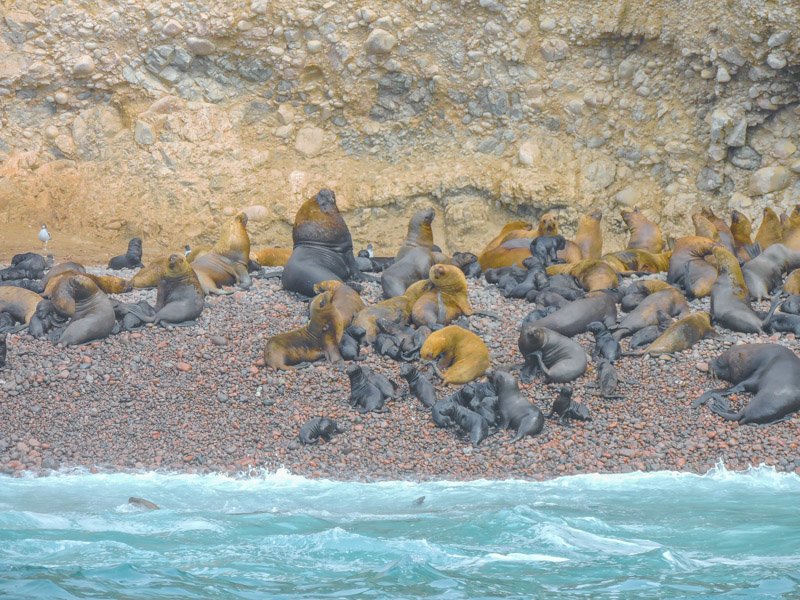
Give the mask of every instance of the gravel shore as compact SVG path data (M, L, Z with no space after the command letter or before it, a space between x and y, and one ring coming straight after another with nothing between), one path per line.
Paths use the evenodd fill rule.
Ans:
M349 383L343 368L324 363L289 373L265 369L262 354L267 337L304 324L307 304L281 289L279 279L256 280L252 290L210 300L196 326L166 329L151 326L83 346L62 349L24 334L9 336L8 366L0 372L0 469L3 473L36 472L78 467L112 471L161 469L166 471L235 473L284 467L299 475L350 480L397 479L413 480L495 478L540 479L570 474L665 470L705 472L721 459L730 470L766 463L782 471L800 471L800 417L765 427L742 426L721 420L706 408L691 409L691 401L717 384L702 370L703 364L737 341L775 341L799 351L793 335L758 336L733 333L718 327L719 338L701 341L692 349L669 358L623 357L617 363L624 400L606 400L594 395L595 368L574 383L574 398L590 407L592 420L563 426L549 419L542 434L509 444L513 432L497 432L476 449L452 430L436 429L427 410L412 395L389 404L389 413L358 414L348 405ZM494 286L471 279L468 294L475 309L496 312L502 320L472 316L472 328L487 342L495 368L522 363L517 347L518 323L534 307L523 300L505 300ZM333 418L345 432L311 447L296 443L300 426L314 415ZM547 413L560 385L546 385L538 381L522 388L525 395ZM364 363L408 389L399 375L400 364L369 351ZM126 303L145 299L155 304L155 289L121 296ZM368 304L379 299L380 285L367 283L363 295ZM577 338L588 352L592 348L591 335ZM440 397L458 389L436 386ZM735 408L750 397L732 397ZM707 308L707 302L693 302L693 308Z

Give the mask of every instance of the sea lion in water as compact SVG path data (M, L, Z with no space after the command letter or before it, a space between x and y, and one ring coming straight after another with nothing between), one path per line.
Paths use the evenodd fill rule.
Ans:
M603 239L601 226L602 212L598 210L581 216L579 220L576 234L573 241L578 247L580 251L582 259L599 259L602 254Z
M135 237L130 240L125 254L113 257L109 261L108 268L114 270L139 268L144 266L141 261L142 255L142 241L140 237Z
M326 417L314 417L303 424L300 429L298 438L301 443L306 444L316 444L321 437L325 442L329 442L332 436L341 431L335 421Z
M261 266L274 267L282 267L286 265L292 253L292 248L276 247L269 247L261 249L251 250L250 259Z
M788 348L775 344L744 344L734 346L709 363L709 371L713 376L733 383L732 387L713 390L703 394L691 405L696 408L712 399L711 410L725 419L737 421L741 424L764 424L776 422L800 409L800 359ZM724 397L741 392L753 393L753 397L743 409L737 412L732 411Z
M324 358L333 363L340 362L342 358L338 348L344 329L344 324L338 311L332 302L332 292L327 291L316 296L310 303L310 318L307 324L300 328L273 336L268 339L264 352L265 362L268 367L283 370L291 370L294 366L304 362L312 362Z
M636 250L642 250L656 254L662 252L663 248L663 241L661 231L658 225L646 218L642 212L637 208L630 211L622 210L621 215L630 233L627 249Z
M402 295L410 284L425 279L434 262L432 251L433 239L431 224L436 212L431 208L417 212L410 220L406 237L397 253L394 263L381 273L381 283L385 297L389 298Z
M26 289L13 286L2 286L0 289L0 312L8 313L18 322L28 325L36 312L37 306L42 299L41 295Z
M282 282L284 289L297 292L306 296L313 296L313 285L319 282L333 279L342 281L367 279L358 268L353 251L353 244L350 232L337 207L334 191L322 188L313 198L306 201L297 212L292 232L293 244L292 254L283 271Z
M763 251L772 245L783 242L783 234L781 224L777 215L773 209L766 206L763 210L761 223L755 237L755 242Z
M516 430L516 434L511 441L513 443L528 435L533 436L541 432L544 426L544 416L540 409L527 400L523 398L516 380L512 375L506 372L497 370L490 374L490 379L497 394L498 400L497 408L500 417L498 425L502 428L511 428Z
M466 384L483 375L490 366L489 350L481 338L474 333L455 325L451 325L432 333L425 341L420 351L420 357L424 360L439 360L439 367L448 369L442 377L445 383L453 385L458 384Z
M70 322L57 342L64 346L77 345L106 337L111 333L116 321L112 304L108 297L91 278L82 274L66 274L59 278L56 287L53 291L53 304L58 310L60 303L55 300L61 298L68 298L67 305L72 313Z
M698 341L703 338L714 334L710 314L705 312L699 312L691 314L676 321L671 325L652 343L641 352L629 353L635 355L647 354L651 356L658 356L682 351L692 347Z
M745 333L757 333L761 331L761 318L752 310L749 299L750 295L736 257L724 248L719 247L714 249L719 275L711 290L710 311L712 318L712 322L717 323L733 331Z
M800 251L792 250L783 244L777 243L772 245L757 256L743 265L741 270L751 298L757 300L769 299L771 292L780 286L783 273L800 267Z
M586 295L586 297L573 301L552 313L536 321L530 323L535 326L548 328L568 338L586 332L589 324L594 321L602 321L608 328L616 325L617 313L616 304L619 294L608 291L597 291Z
M467 284L466 279L462 271L453 265L435 264L429 269L429 276L430 288L425 291L413 305L411 316L413 323L418 327L423 325L431 327L437 324L446 325L462 315L470 316L474 313L467 297Z
M587 362L586 353L578 343L556 332L546 328L527 325L522 327L518 341L518 347L525 361L521 376L524 383L530 382L537 371L541 370L549 382L564 383L572 381L584 374L587 368Z
M250 289L252 282L248 267L250 252L250 242L246 227L248 220L247 213L240 212L231 221L211 251L203 254L191 261L191 265L194 270L203 289L206 294L223 294L222 286L236 285L243 289Z
M205 306L204 291L195 272L184 255L175 253L169 257L166 270L159 282L153 323L180 323L195 320L202 312Z

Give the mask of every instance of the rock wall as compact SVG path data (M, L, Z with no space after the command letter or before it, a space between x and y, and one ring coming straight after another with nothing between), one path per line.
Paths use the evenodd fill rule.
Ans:
M247 207L255 244L289 244L293 214L302 201L322 186L333 187L358 245L374 239L380 251L392 251L403 237L407 216L420 206L436 206L438 239L446 250L479 248L505 220L515 217L535 219L543 210L558 208L568 231L586 208L602 206L610 247L621 241L619 207L637 205L676 234L688 230L688 215L697 205L740 209L757 220L763 205L787 208L800 201L800 4L795 0L657 0L424 0L363 2L303 0L99 2L5 1L0 29L0 234L9 239L46 221L52 232L118 245L137 233L151 252L213 240L223 217Z

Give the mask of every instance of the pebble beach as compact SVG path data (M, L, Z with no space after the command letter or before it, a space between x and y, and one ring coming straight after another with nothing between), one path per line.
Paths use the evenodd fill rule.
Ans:
M718 338L700 341L695 347L672 357L623 357L617 362L622 400L609 400L596 396L594 365L574 385L574 399L590 407L591 421L562 424L551 418L540 435L511 444L512 431L499 431L476 448L454 431L436 428L427 410L410 394L388 404L386 413L357 413L348 403L350 388L344 367L323 362L291 372L266 370L262 354L267 337L305 324L307 305L302 299L281 289L279 279L255 279L253 289L207 300L207 307L194 326L166 328L150 326L78 347L60 348L22 333L9 336L8 364L0 373L0 472L11 474L84 468L93 471L163 470L167 472L253 474L285 469L306 477L356 481L399 480L545 479L571 474L669 470L703 473L721 462L732 471L766 463L780 471L800 473L800 419L796 415L780 423L755 428L724 421L705 408L691 409L691 402L704 391L720 385L707 374L707 362L736 342L777 342L799 351L794 335L745 335L717 328ZM489 346L494 367L508 369L523 362L517 346L519 323L534 306L524 301L503 299L496 287L481 280L469 280L469 298L475 310L495 312L500 317L472 316L469 325ZM297 442L300 425L315 415L335 419L343 433L308 447ZM560 386L537 380L521 387L523 394L547 414ZM408 389L399 374L401 364L367 349L364 364ZM118 298L130 303L143 299L155 303L155 290L137 290ZM368 304L380 300L380 285L366 282L362 295ZM457 390L433 379L440 398ZM591 335L576 338L591 354ZM730 399L736 409L750 398L746 395ZM693 310L707 309L708 300L692 302Z

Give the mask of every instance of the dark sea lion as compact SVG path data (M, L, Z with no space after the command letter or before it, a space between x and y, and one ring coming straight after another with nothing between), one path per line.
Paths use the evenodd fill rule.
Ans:
M602 212L597 210L590 213L582 215L579 220L575 237L573 241L577 245L580 250L582 259L598 259L602 256L603 239L601 226Z
M447 368L447 372L442 377L444 382L451 385L468 383L482 376L490 366L490 360L489 351L482 339L474 333L455 325L451 325L432 333L427 338L420 351L420 357L424 360L439 360L439 368Z
M613 363L621 356L622 352L619 342L612 335L609 330L602 322L596 321L589 324L588 331L595 337L595 345L592 354L594 360L605 359Z
M611 362L602 358L597 363L597 374L599 394L603 399L621 399L624 397L615 393L617 389L619 381L617 370Z
M153 323L180 323L197 319L203 311L205 305L203 288L195 272L184 255L177 253L169 257L166 270L159 281Z
M303 424L300 429L298 438L301 443L306 444L317 444L320 438L328 443L333 435L340 432L337 423L333 420L326 417L314 417Z
M479 278L482 272L477 255L467 252L455 252L451 258L451 264L460 268L467 278Z
M640 210L637 208L630 211L622 210L621 215L630 233L627 249L643 250L655 254L662 252L663 248L663 241L661 231L658 225L646 218Z
M190 261L205 294L224 294L223 286L236 285L243 289L250 289L252 282L248 267L250 254L250 240L246 227L248 220L247 213L241 212L234 217L211 250Z
M741 270L751 298L757 300L762 300L770 297L771 293L781 285L783 273L800 267L800 250L793 250L780 243L775 243L754 258L743 265Z
M553 403L550 414L549 412L548 418L552 418L556 414L559 418L559 422L563 424L568 419L584 421L591 420L588 407L572 399L573 392L571 387L566 386L559 389L559 395Z
M403 294L409 285L415 282L426 278L430 269L434 263L434 258L431 250L433 246L433 237L431 224L436 212L430 208L418 212L410 219L406 237L397 253L394 263L381 273L381 283L385 298L395 297Z
M619 294L608 291L597 291L589 294L585 297L571 302L565 306L537 321L531 322L531 325L548 328L568 338L586 332L589 324L594 321L602 321L608 328L616 324L617 314L616 302Z
M470 409L451 401L442 404L439 409L439 414L450 419L469 435L470 440L473 446L477 447L488 435L488 422L480 415Z
M782 312L793 314L800 315L800 295L791 295L779 306Z
M783 242L783 234L781 224L777 215L773 209L769 207L764 207L762 215L762 220L755 236L755 243L759 245L762 251L774 244Z
M499 427L515 429L516 434L511 441L513 443L528 435L533 436L541 432L544 426L544 416L540 409L521 396L517 380L510 374L499 370L491 373L490 378L498 396Z
M283 271L282 282L284 289L297 292L306 296L313 296L313 284L332 279L344 281L366 279L356 265L351 234L337 207L334 191L322 188L315 197L306 201L297 212L292 232L293 242L292 254Z
M411 316L413 323L417 326L447 325L459 317L472 315L473 311L467 296L467 284L466 279L462 271L453 265L436 264L429 269L429 280L431 287L425 291L413 305Z
M692 347L699 340L714 334L714 330L711 324L710 314L705 312L699 312L691 314L676 321L671 325L653 342L642 351L634 354L647 354L651 356L658 356L662 354L670 354L682 351Z
M360 412L386 412L385 403L393 395L386 393L388 390L382 388L382 382L375 379L375 375L369 368L355 365L352 365L348 367L346 372L350 381L351 389L350 404Z
M52 297L67 296L71 299L70 306L74 307L70 322L57 342L63 346L78 345L106 337L110 334L116 322L113 307L108 297L90 277L80 274L72 274L60 279ZM58 304L54 301L54 305L58 309Z
M557 235L555 236L540 236L532 240L529 246L531 257L538 259L539 263L545 267L561 262L558 256L559 251L564 251L566 247L566 240L563 236Z
M437 400L431 408L431 416L434 423L438 428L450 428L455 427L455 423L451 417L443 413L449 412L450 407L453 403L453 401L449 399L443 399L441 400Z
M251 250L249 258L261 266L274 267L282 267L286 265L292 253L292 248L278 247L268 247L259 249Z
M530 292L541 290L549 286L549 279L543 264L538 257L533 256L523 261L524 265L528 270L523 280L512 287L509 291L500 290L504 297L521 299L526 297Z
M634 282L622 289L622 297L620 303L622 310L626 312L631 312L648 296L656 292L666 289L675 289L668 282L657 279L647 279Z
M400 374L407 382L411 393L426 407L431 408L437 400L435 389L429 380L413 366L409 364L403 364L400 369Z
M141 263L142 253L142 241L140 237L135 237L130 240L125 254L113 257L109 261L108 268L114 270L138 268L145 266Z
M656 314L657 324L648 326L638 330L631 337L629 343L631 350L647 346L656 340L672 323L672 319L668 314L660 310Z
M131 505L146 509L147 510L160 510L159 506L152 502L143 498L135 497L129 497L128 502Z
M3 332L4 333L0 333L0 369L4 368L7 363L7 333Z
M26 289L13 286L2 286L0 289L0 312L8 313L18 322L28 325L36 312L37 306L42 299L41 295Z
M770 309L767 315L763 321L762 327L764 332L768 333L781 332L792 333L796 336L800 335L800 315L792 312L785 312L783 307L786 306L788 301L781 304L781 295L776 295L772 301Z
M670 286L646 297L620 322L614 333L614 338L618 340L633 334L642 329L649 326L658 325L658 312L665 312L669 317L680 316L689 313L690 307L683 294L676 288Z
M411 307L408 295L403 295L376 303L376 304L368 306L358 313L353 320L353 325L358 327L364 330L364 341L370 344L374 343L379 332L377 321L380 317L398 323L406 323L410 317Z
M264 352L266 366L282 370L291 370L294 366L304 362L312 362L324 358L334 363L342 360L338 346L345 327L338 311L332 302L332 292L327 291L316 296L310 303L310 319L306 325L298 329L273 336L268 339Z
M673 251L670 259L667 282L671 284L681 286L689 297L700 298L710 295L711 289L717 277L717 269L713 262L713 249L721 244L708 238L695 236L686 236L675 241Z
M715 248L714 253L717 263L719 274L711 292L710 311L713 323L717 323L733 331L748 333L757 333L761 331L761 319L753 310L750 304L750 295L737 259L734 255L724 248Z
M525 362L521 375L523 382L530 382L538 370L542 371L548 382L564 383L572 381L584 374L587 368L587 362L586 353L578 343L552 330L542 327L527 325L522 327L518 341L518 347L524 358Z
M788 348L775 344L744 344L734 346L709 363L709 372L714 376L732 383L732 387L713 390L703 394L691 405L696 408L712 399L711 410L725 419L737 421L741 424L766 424L778 421L800 409L800 359ZM753 393L753 397L743 409L737 412L732 411L724 397L743 392Z
M10 267L0 270L0 281L5 281L17 279L41 279L47 267L47 262L44 257L38 254L30 252L16 254L12 258Z

